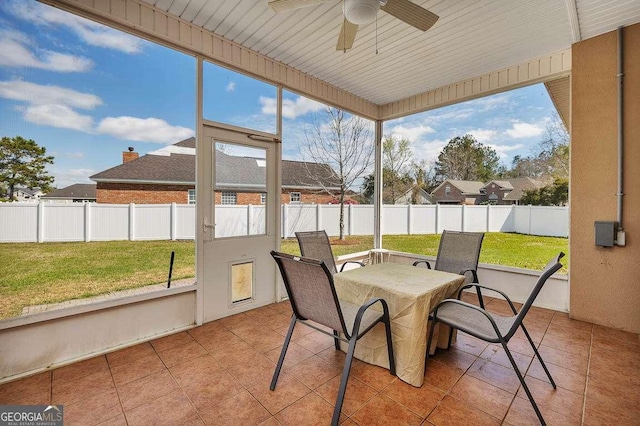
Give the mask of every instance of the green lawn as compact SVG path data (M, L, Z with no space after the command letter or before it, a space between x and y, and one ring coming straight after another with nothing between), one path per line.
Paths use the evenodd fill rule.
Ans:
M486 233L483 242L480 258L481 263L495 264L530 269L542 269L550 259L560 251L568 255L568 238L543 237L506 233ZM436 256L440 237L440 235L389 235L383 236L383 247L390 250ZM332 247L335 256L356 252L368 250L373 246L373 237L369 236L362 237L348 237L344 242L337 239L331 238ZM293 254L299 254L298 244L294 238L282 242L282 251ZM562 272L567 272L568 257L564 257Z
M192 241L115 241L111 242L45 243L10 243L0 244L0 277L0 319L19 315L23 307L89 297L114 291L128 289L166 281L171 250L176 252L173 279L187 278L195 276L195 247ZM484 239L480 262L534 269L541 269L549 259L560 251L568 252L568 240L563 238L540 237L500 233L487 233ZM383 247L393 250L431 255L436 255L440 235L391 235L383 237ZM349 237L344 241L331 239L335 256L367 250L374 246L370 237ZM282 251L299 255L296 239L289 239L282 242Z

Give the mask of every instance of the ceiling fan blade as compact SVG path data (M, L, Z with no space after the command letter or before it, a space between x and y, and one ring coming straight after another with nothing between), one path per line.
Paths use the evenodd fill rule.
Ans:
M439 18L437 15L415 4L408 0L389 0L385 6L381 6L381 9L387 13L422 31L426 31L434 25Z
M356 34L358 29L358 25L352 23L345 19L343 19L343 23L339 35L338 44L337 42L336 50L343 50L351 49L355 40Z
M319 4L324 3L331 0L272 0L267 3L276 13L288 11Z

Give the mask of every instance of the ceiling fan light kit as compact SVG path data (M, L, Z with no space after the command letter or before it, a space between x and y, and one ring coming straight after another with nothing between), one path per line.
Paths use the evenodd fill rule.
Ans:
M380 8L380 0L345 0L343 10L345 18L350 22L357 25L364 25L374 21Z

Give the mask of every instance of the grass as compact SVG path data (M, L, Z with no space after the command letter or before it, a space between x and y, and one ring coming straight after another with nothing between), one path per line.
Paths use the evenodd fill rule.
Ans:
M480 259L480 263L496 264L528 269L542 269L550 259L560 251L568 254L568 238L543 237L506 233L486 233L483 242ZM435 256L439 245L440 235L430 235L383 235L383 247L391 250ZM362 237L348 237L344 242L337 239L331 239L332 248L335 256L369 250L373 245L373 236L364 236ZM282 242L282 251L299 255L298 243L294 238ZM568 256L562 261L565 266L561 272L567 273Z
M5 261L0 263L0 319L19 315L23 307L89 297L116 291L140 287L146 285L166 282L171 250L176 252L173 274L173 279L189 278L195 276L195 249L193 241L113 241L109 242L49 243L0 243L0 257ZM533 269L541 269L549 259L560 251L568 252L568 240L564 238L540 237L501 233L486 233L479 262ZM390 235L383 237L383 246L388 249L430 255L436 255L440 235ZM332 239L333 252L336 256L368 250L373 246L373 238L369 236L359 237L349 237L344 241ZM282 251L299 255L297 240L290 239L282 241Z
M93 296L167 281L171 250L176 252L173 274L173 279L193 277L195 273L195 250L193 241L109 241L111 242L47 243L10 243L0 244L0 256L4 261L0 263L0 276L4 278L0 282L0 319L19 315L24 306L53 303Z

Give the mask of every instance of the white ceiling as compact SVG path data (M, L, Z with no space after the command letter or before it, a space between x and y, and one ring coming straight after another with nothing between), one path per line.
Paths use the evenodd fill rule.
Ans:
M640 22L640 0L412 0L439 15L441 19L425 34L381 11L378 16L377 42L378 54L376 54L376 23L360 27L353 49L345 53L334 50L342 21L342 1L338 0L276 15L267 5L267 0L144 0L160 9L207 29L221 36L375 103L384 104L473 77L569 47L574 40L571 24L570 11L576 11L582 40L631 23Z

